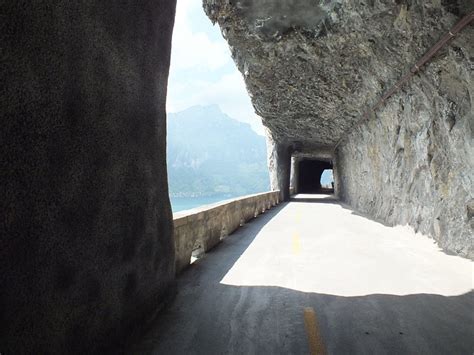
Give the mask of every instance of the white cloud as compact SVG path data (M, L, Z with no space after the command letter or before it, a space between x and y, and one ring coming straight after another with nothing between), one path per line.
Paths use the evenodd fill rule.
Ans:
M260 118L255 114L242 77L233 63L228 45L221 36L209 36L210 31L219 31L218 27L213 28L211 22L206 19L200 22L209 24L203 28L196 29L193 25L197 17L205 15L201 7L201 0L178 0L173 39L167 106L168 112L177 112L194 105L208 105L217 104L223 112L236 119L250 124L255 131L263 135L263 129Z
M198 8L202 2L198 0L180 0L177 4L177 8L172 45L171 72L184 69L197 68L202 68L214 70L223 66L231 60L230 53L227 44L223 41L212 41L205 32L200 31L194 32L191 27L192 16L200 15L204 16L202 8Z
M256 115L246 90L242 76L236 69L232 73L224 75L216 82L206 81L195 81L191 83L170 83L169 92L168 108L170 112L175 112L183 110L194 105L207 105L216 104L227 114L231 117L243 122L249 123L256 132L263 135L264 133L260 118Z

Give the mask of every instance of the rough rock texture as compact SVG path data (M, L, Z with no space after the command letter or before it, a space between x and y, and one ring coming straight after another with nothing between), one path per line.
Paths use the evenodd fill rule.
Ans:
M390 100L390 106L401 99L404 109L384 108L386 125L370 123L356 129L366 110L374 105L382 94L399 78L464 15L474 10L473 1L441 0L363 0L287 1L267 0L249 1L203 0L205 11L213 22L218 23L231 48L233 57L244 78L255 109L268 129L274 143L271 147L285 146L299 153L310 153L316 158L334 148L341 139L346 138L338 152L339 163L335 167L341 176L335 176L336 193L358 207L394 224L407 222L436 237L443 247L463 255L470 255L468 215L472 216L472 152L468 146L472 127L470 116L472 93L466 89L472 85L472 48L467 44L472 41L472 29L466 30L436 57L439 64L431 64L416 80L423 82L418 89L408 89ZM406 159L397 163L383 159L392 155L394 133L403 137ZM423 150L432 162L428 166L432 177L425 176L426 172L419 172L420 154ZM375 177L360 189L355 188L364 168ZM373 194L385 204L401 211L409 203L410 211L394 214L391 207L378 209L382 202L371 204ZM274 176L284 171L274 158L270 167ZM390 180L404 188L393 189L386 183ZM447 119L449 135L441 130ZM417 136L425 131L431 138ZM280 181L277 185L281 188L287 184ZM270 157L277 157L277 153L269 152ZM394 131L388 131L391 124ZM440 209L443 204L443 217Z
M393 224L409 224L422 233L433 236L444 249L469 257L474 257L473 233L474 229L473 207L474 203L474 80L473 70L474 38L474 27L465 30L444 53L432 62L404 91L390 99L387 105L369 122L354 130L338 149L337 162L341 179L341 198L356 208Z
M270 183L272 191L279 190L280 192L280 199L283 201L288 201L290 197L291 151L291 147L285 144L275 142L270 132L267 131L266 137L267 147L267 159L270 177Z
M165 152L166 141L165 100L175 3L169 0L78 1L2 1L1 53L1 168L0 309L0 354L53 354L106 352L111 343L119 346L142 322L156 313L174 285L174 246L172 236L172 216L168 197Z
M326 0L317 5L315 1L273 0L245 1L204 0L204 8L211 20L218 23L231 48L232 54L239 69L243 74L256 111L262 118L264 123L271 131L275 140L290 142L298 141L312 145L333 146L354 121L358 120L369 104L374 103L389 83L393 82L403 71L455 23L461 11L467 12L456 1L354 0Z

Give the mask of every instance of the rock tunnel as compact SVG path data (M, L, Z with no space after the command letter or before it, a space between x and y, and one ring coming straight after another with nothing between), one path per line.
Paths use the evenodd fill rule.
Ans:
M0 251L0 353L63 353L106 352L132 336L172 298L175 292L174 240L166 171L166 95L175 1L161 0L78 2L59 0L53 3L8 1L1 31L3 88L2 93L2 233ZM473 259L474 197L473 99L474 7L471 1L407 0L366 0L284 1L269 0L249 1L203 0L203 6L211 21L219 25L245 82L255 110L267 128L268 158L273 190L280 190L282 199L289 200L291 180L299 191L317 192L321 171L333 167L336 196L347 204L390 225L408 225L434 239L446 251ZM450 38L428 61L417 64L446 34Z
M291 159L300 156L329 159L334 166L336 192L339 198L354 207L392 225L406 224L433 237L441 247L472 258L473 249L468 242L472 236L472 218L469 212L473 202L472 175L473 167L469 157L473 155L472 136L474 120L472 98L472 26L462 24L471 21L473 5L466 2L404 1L325 1L314 7L313 1L204 1L204 9L212 21L218 25L230 46L235 63L243 75L254 106L268 130L269 164L273 187L283 191L283 198L288 199ZM455 37L454 42L441 49L440 42ZM462 33L453 34L462 27Z
M299 172L298 173L298 178L297 187L295 193L315 193L322 192L321 177L324 170L331 169L332 171L332 164L329 162L311 159L304 159L299 162L297 167Z

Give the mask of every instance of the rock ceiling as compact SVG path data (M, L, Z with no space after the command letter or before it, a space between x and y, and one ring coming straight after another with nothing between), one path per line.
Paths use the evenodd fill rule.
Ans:
M211 21L219 24L223 35L229 43L234 61L244 78L256 112L277 142L291 144L297 142L304 147L332 148L350 130L354 128L364 112L428 49L459 19L462 11L455 1L435 0L391 0L325 0L258 0L252 1L204 0L204 8Z

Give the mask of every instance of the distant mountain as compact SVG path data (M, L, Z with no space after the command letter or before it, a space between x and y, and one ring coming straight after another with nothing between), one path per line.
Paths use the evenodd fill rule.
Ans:
M195 106L178 113L168 113L168 127L167 150L168 172L170 191L171 197L192 197L213 196L232 197L265 191L269 190L269 178L266 160L266 149L265 138L257 134L251 129L250 125L233 119L221 112L217 105L211 106Z

